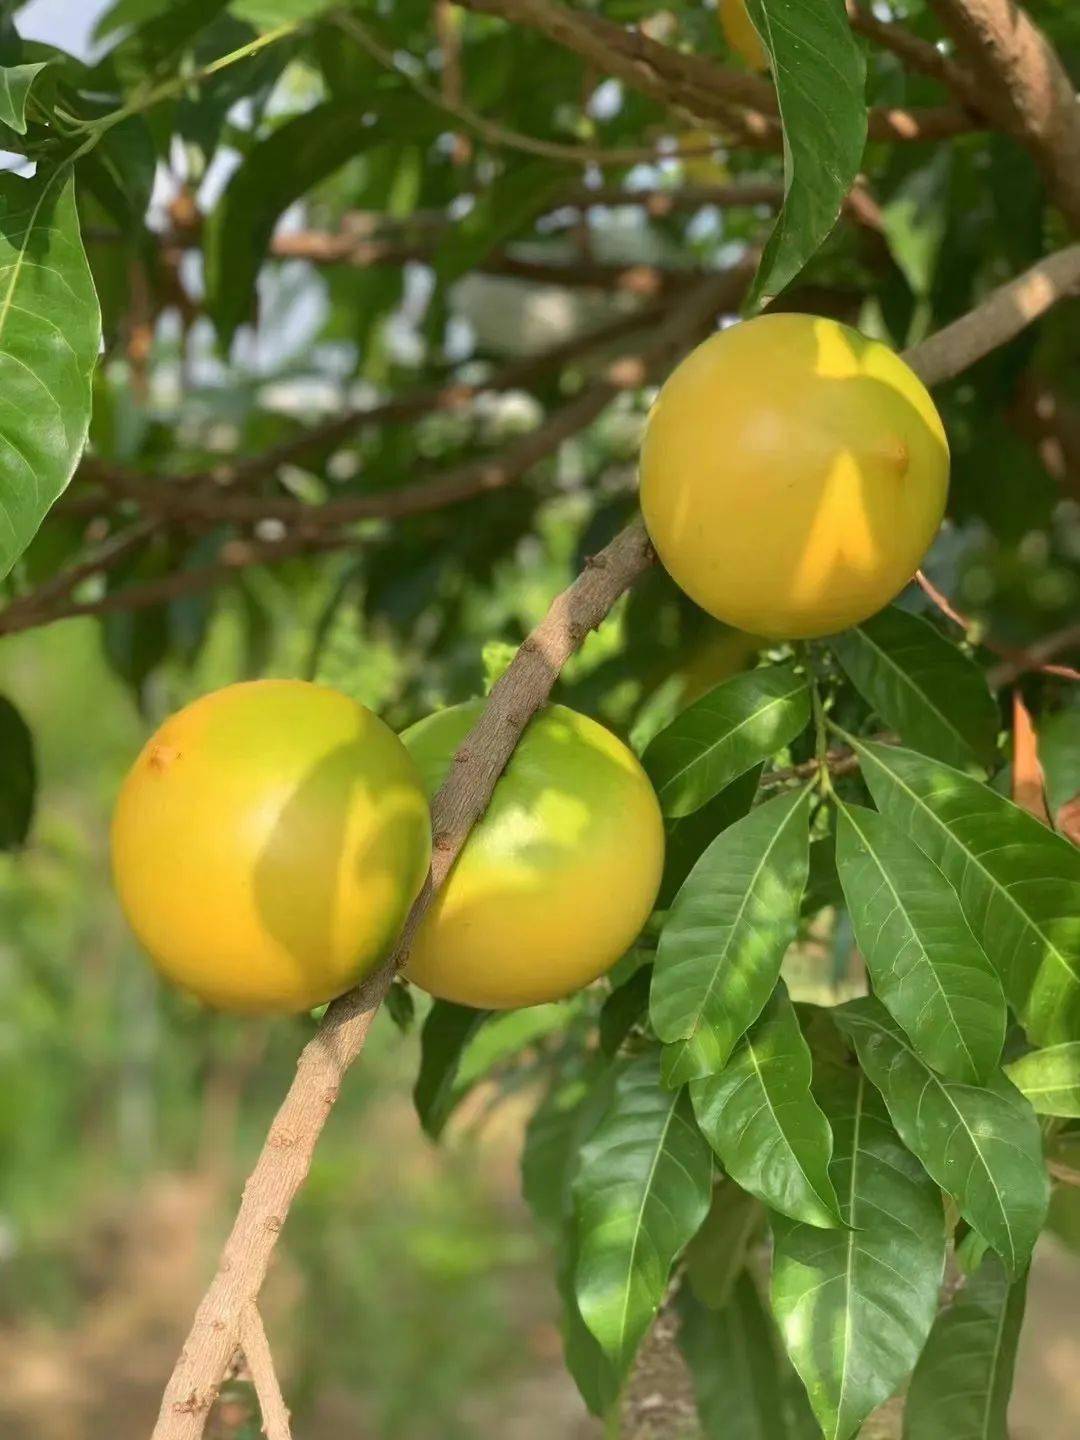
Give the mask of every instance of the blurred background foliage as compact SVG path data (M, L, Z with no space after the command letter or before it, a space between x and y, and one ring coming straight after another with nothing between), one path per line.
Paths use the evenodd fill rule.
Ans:
M715 204L720 187L779 180L777 156L724 144L531 31L421 0L354 6L364 31L399 69L336 24L316 24L116 130L80 203L107 334L86 467L5 585L17 597L117 529L155 519L141 544L73 592L88 611L172 573L229 566L176 599L64 620L0 640L0 687L32 731L39 785L29 843L0 857L0 1433L12 1440L129 1440L144 1433L206 1264L312 1021L241 1022L213 1017L159 986L119 920L107 878L107 814L120 777L151 727L192 696L247 675L303 676L343 688L400 728L439 705L480 693L555 593L633 511L637 441L653 390L633 383L514 483L425 514L311 531L310 552L258 566L235 547L278 545L289 532L274 516L238 523L141 499L131 478L174 492L170 476L208 474L198 493L225 494L228 463L292 442L347 411L447 383L478 387L474 402L336 433L256 475L243 494L309 503L388 490L505 453L630 354L704 273L736 265L763 236L772 208ZM440 1150L420 1133L409 1094L418 1066L417 1026L403 1035L385 1013L337 1108L282 1243L266 1309L300 1434L422 1440L596 1434L562 1369L549 1258L518 1197L517 1152L534 1097L527 1050L503 1088L482 1085L456 1114ZM925 567L971 622L969 637L1022 648L1075 624L1080 602L1080 302L1071 301L938 394L955 455L949 519ZM874 223L843 220L781 304L837 315L901 347L965 312L983 293L1062 243L1065 229L1016 143L973 130L942 144L869 144L864 163ZM757 658L757 642L708 620L655 569L567 667L558 693L641 745L676 708ZM275 25L326 10L312 0L188 3L172 37L154 0L37 0L5 7L4 63L51 57L59 82L111 94L150 62L202 66ZM1017 1436L1064 1437L1080 1429L1077 1344L1066 1311L1080 1229L1078 1197L1059 1191L1022 1357ZM418 80L506 127L555 145L652 148L653 159L604 167L524 155L454 121L416 90ZM608 0L602 14L716 58L729 58L711 5ZM844 984L851 934L826 907L788 968L807 990ZM882 106L940 103L939 87L869 46L869 97ZM1077 699L1064 682L1033 675L1023 692L1066 758L1075 754ZM1080 63L1080 8L1068 0L1031 0L1075 74ZM619 338L547 365L530 360L636 313ZM255 1434L240 1380L215 1419L222 1437ZM938 34L921 0L898 0L889 11L923 37ZM627 202L581 205L583 186L622 186ZM291 127L321 116L313 149ZM824 859L819 896L835 882Z

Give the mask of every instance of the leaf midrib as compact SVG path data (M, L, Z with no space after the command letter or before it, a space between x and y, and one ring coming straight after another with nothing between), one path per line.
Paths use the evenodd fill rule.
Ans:
M955 728L947 716L929 696L926 692L918 687L908 672L904 671L888 653L869 634L863 626L857 626L856 631L864 640L896 674L912 693L937 717L948 732L958 740L962 748L970 754L974 754L973 749L961 732Z
M853 826L866 848L867 854L873 861L884 882L892 894L897 907L907 923L908 929L918 945L948 1013L951 1024L971 1065L973 1075L978 1076L980 1071L955 1014L949 997L939 977L935 966L895 886L878 856L865 832L853 817L850 808L845 806L843 810L844 816Z
M735 932L741 923L755 886L769 858L785 833L789 824L798 812L802 801L808 792L805 788L783 819L766 848L750 879L730 928L729 933L714 967L696 1016L687 1035L675 1038L689 1043L701 1028L705 1009L711 998L723 961L729 953ZM730 1058L731 1049L740 1037L736 1036L732 1041L725 1059Z
M1080 973L1071 968L1066 957L1037 922L1016 901L1007 887L1003 886L974 853L958 839L945 823L907 783L895 772L882 763L873 752L860 745L859 752L867 756L930 817L951 843L958 847L971 865L982 873L997 893L1005 897L1027 927L1034 931L1044 943L1048 953L1054 957L1076 984L1080 987Z
M797 683L782 695L772 697L769 701L745 717L711 744L703 748L684 765L670 775L659 787L662 795L674 784L681 780L697 765L706 763L707 758L727 743L749 724L765 715L772 709L787 702L804 688L804 684L795 677Z
M660 1158L665 1149L667 1136L682 1090L673 1092L663 1127L659 1135L642 1193L626 1270L626 1279L623 1291L623 1303L618 1332L620 1357L625 1346L632 1276L634 1272L639 1239L642 1232L645 1209L649 1199Z

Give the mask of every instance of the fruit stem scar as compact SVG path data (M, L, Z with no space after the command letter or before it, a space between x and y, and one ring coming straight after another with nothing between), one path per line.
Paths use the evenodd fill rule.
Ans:
M151 768L160 773L168 769L180 756L181 752L175 747L163 744L155 744L150 750L148 760Z

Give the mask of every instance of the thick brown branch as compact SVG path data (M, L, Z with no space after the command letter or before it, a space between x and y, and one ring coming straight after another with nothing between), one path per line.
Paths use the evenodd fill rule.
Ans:
M979 83L980 108L1027 146L1044 172L1053 197L1075 231L1080 229L1080 110L1076 90L1050 42L1022 7L1010 0L930 0L941 21L954 38L961 55Z
M247 1308L255 1302L289 1206L306 1177L314 1149L346 1071L365 1042L372 1019L434 895L445 880L471 828L486 807L495 784L530 719L545 702L564 664L642 571L652 563L652 552L641 521L635 521L587 564L582 574L553 604L496 685L481 716L457 752L446 782L432 803L434 847L431 873L407 920L395 952L383 969L331 1006L318 1031L302 1052L295 1076L245 1188L234 1225L165 1392L152 1440L198 1440L241 1331Z
M1013 280L995 290L968 314L917 345L909 357L926 384L933 385L954 377L1000 346L1008 342L1065 296L1076 292L1080 284L1080 243L1050 255Z
M516 24L530 27L587 59L601 71L614 76L666 107L675 107L730 134L740 145L778 149L782 143L775 94L769 81L724 67L705 57L679 51L601 17L548 0L463 0L467 8L501 16ZM979 123L959 105L919 109L873 107L867 118L872 139L905 141L940 139L977 129Z
M966 108L977 114L980 110L978 86L969 72L941 51L935 44L918 36L895 21L883 21L874 15L869 5L862 0L847 0L847 11L852 29L896 55L909 70L921 73L940 82L958 98Z

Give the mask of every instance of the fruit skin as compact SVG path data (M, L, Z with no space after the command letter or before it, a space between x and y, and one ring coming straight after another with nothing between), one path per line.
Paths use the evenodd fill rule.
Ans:
M390 947L426 875L430 857L430 817L421 780L405 748L387 726L363 706L327 687L294 680L266 680L233 685L198 699L166 721L143 749L120 789L112 826L113 874L122 909L163 977L216 1008L251 1013L301 1012L335 997L373 969Z
M718 11L722 32L729 46L751 70L763 72L769 68L769 57L750 19L744 0L720 0Z
M662 563L682 589L710 614L738 628L767 637L787 639L832 633L857 623L886 605L912 578L939 527L948 493L949 453L944 427L926 388L902 359L886 347L833 320L798 313L761 316L715 334L684 359L662 388L648 419L640 458L641 500L646 526Z
M488 805L421 925L406 967L407 978L437 997L480 1008L504 1009L562 999L604 973L631 945L651 912L663 867L664 831L658 803L649 779L630 750L598 722L556 704L539 713L528 726ZM431 793L441 784L455 750L483 708L479 700L439 711L402 733Z

